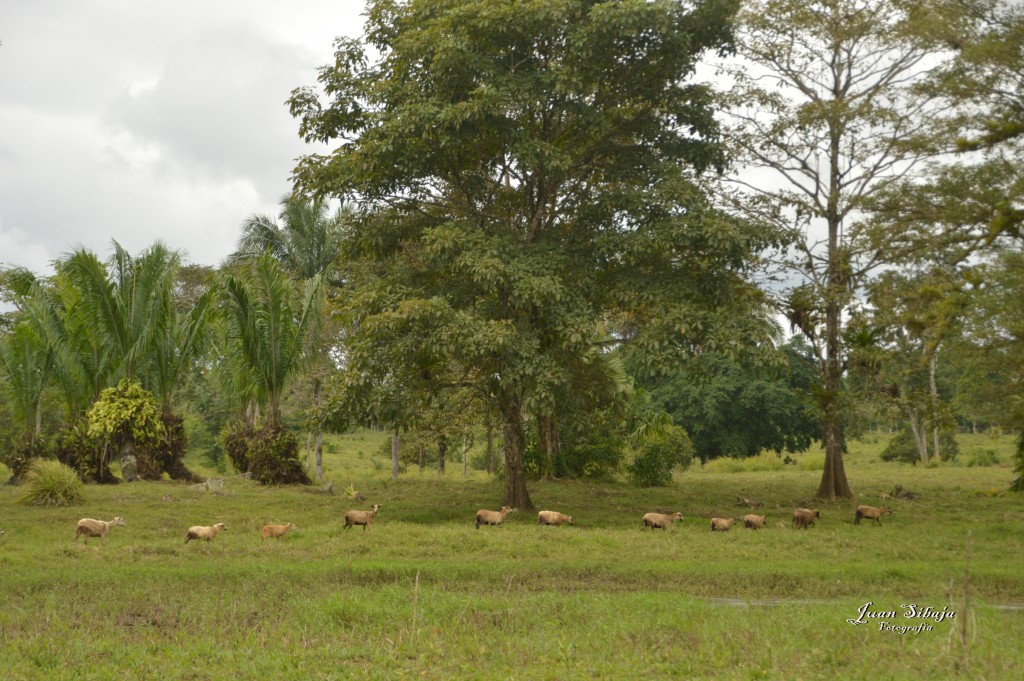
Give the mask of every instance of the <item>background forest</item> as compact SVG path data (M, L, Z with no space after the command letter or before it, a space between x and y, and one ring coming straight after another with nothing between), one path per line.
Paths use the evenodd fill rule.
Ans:
M195 265L159 242L134 255L114 241L106 254L71 246L46 275L6 263L0 278L0 459L18 481L37 459L57 459L87 482L197 477L183 462L190 449L216 470L244 472L265 485L320 481L324 434L371 427L389 433L393 477L411 465L445 467L451 460L502 477L506 505L532 509L528 483L540 479L626 479L640 486L667 485L677 469L717 459L802 452L819 441L825 452L817 498L852 497L843 462L846 441L874 429L896 434L881 457L920 464L957 460L956 432L1020 431L1024 420L1024 258L1021 138L1024 128L1024 16L1016 5L995 0L671 2L382 0L368 3L364 38L338 41L335 62L322 67L316 87L297 87L288 103L303 138L330 144L332 153L300 158L279 214L242 216L237 248L218 268ZM1024 444L1017 452L1016 486L1024 470Z

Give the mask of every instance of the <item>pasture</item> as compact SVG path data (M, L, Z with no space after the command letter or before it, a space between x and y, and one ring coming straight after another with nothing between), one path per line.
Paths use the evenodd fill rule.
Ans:
M775 471L750 470L725 463L679 472L670 488L638 489L622 483L532 482L529 489L537 508L573 514L576 526L538 527L536 514L514 512L501 526L473 529L476 509L501 507L501 483L450 461L446 478L410 467L397 482L388 479L389 463L375 454L384 435L361 433L331 439L324 475L335 483L333 496L316 487L265 488L235 477L213 491L168 481L86 488L86 504L65 510L17 506L18 489L0 487L0 668L4 679L786 679L1019 679L1024 668L1024 495L1001 495L1010 480L1011 437L962 436L960 462L926 468L876 461L884 439L851 443L846 468L857 500L819 507L822 517L806 532L788 526L794 506L811 505L820 475L812 452ZM736 497L763 501L767 529L710 532L709 517L751 513ZM79 517L109 519L119 514L127 520L103 541L72 542ZM641 530L641 515L659 508L682 511L685 519L666 531ZM345 510L382 504L371 528L342 529ZM856 504L889 505L895 514L855 526ZM183 543L188 526L226 524L215 540ZM903 617L908 605L957 613L949 619ZM291 522L297 527L280 539L260 539L263 524ZM996 466L967 467L973 450L996 451ZM869 601L871 611L894 611L896 616L848 624ZM883 498L896 484L917 494L913 500ZM369 499L356 503L343 492L350 483ZM916 631L883 630L881 620L902 627L924 625ZM188 465L208 475L197 457Z

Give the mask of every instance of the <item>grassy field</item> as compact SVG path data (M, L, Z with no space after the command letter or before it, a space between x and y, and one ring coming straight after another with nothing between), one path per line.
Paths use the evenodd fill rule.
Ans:
M391 482L388 461L376 454L385 435L362 433L331 439L324 474L334 485L334 496L317 487L269 489L232 476L213 492L169 481L86 488L87 504L66 510L17 506L18 489L0 488L0 676L4 679L699 679L1020 679L1024 672L1024 497L1002 493L1010 481L1010 437L962 436L960 464L925 468L878 462L884 436L852 443L846 466L857 501L821 506L822 518L806 532L787 526L794 505L813 505L821 452L797 457L798 463L770 471L723 463L678 473L672 487L645 490L615 483L535 482L529 487L536 506L574 514L575 527L539 527L533 513L513 513L503 526L473 529L475 510L501 506L501 483L450 461L446 478L412 469ZM709 532L708 517L746 514L737 496L763 501L770 525L763 531ZM128 526L113 529L106 542L72 543L77 518L125 516ZM641 531L640 516L657 508L681 510L686 519L666 532ZM375 503L384 505L371 530L343 530L343 512ZM229 527L213 543L182 543L188 526L219 522ZM856 503L893 506L880 526L852 523ZM907 605L957 612L950 620L904 618ZM288 522L298 528L280 540L260 540L262 524ZM868 601L872 612L895 611L895 616L849 625ZM969 468L972 454L991 450L1000 464ZM912 501L883 498L896 484L919 495ZM880 623L930 627L904 633L881 629ZM351 484L370 498L356 504L342 492ZM189 465L210 475L197 456Z

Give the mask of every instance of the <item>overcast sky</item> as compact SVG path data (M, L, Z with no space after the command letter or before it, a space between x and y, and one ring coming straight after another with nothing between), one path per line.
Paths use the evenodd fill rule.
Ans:
M0 5L0 264L24 266L38 273L49 273L49 262L80 244L107 258L113 238L135 254L158 239L187 253L187 261L215 265L234 248L242 219L255 212L277 214L277 201L291 189L289 178L296 157L314 150L303 144L284 103L293 88L316 83L316 68L331 61L335 36L361 34L363 0L182 0L158 3L135 0L1 0Z

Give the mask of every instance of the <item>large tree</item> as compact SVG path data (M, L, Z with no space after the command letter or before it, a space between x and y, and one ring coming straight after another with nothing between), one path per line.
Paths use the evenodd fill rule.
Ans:
M868 202L888 186L912 172L937 147L925 143L940 127L937 119L946 112L932 104L935 94L916 89L939 57L933 31L917 30L932 21L929 4L894 0L751 0L742 7L738 40L740 60L722 65L736 83L730 95L730 137L739 162L748 169L737 181L758 200L749 203L759 213L802 228L806 238L786 264L796 285L786 302L790 321L808 338L817 357L822 386L818 402L822 417L826 462L817 496L826 499L852 497L842 459L843 376L847 363L842 331L844 314L868 274L881 264L898 262L907 255L863 220Z
M345 258L360 275L353 283L351 334L375 337L374 356L352 354L349 367L358 372L360 361L411 366L423 374L458 363L461 381L487 396L502 420L506 458L504 503L531 508L523 465L526 414L551 415L556 394L572 382L573 366L593 361L602 344L628 340L648 347L652 367L720 341L739 351L765 328L740 310L754 298L741 275L762 242L750 228L712 208L697 179L703 171L723 166L724 158L707 88L690 82L700 56L730 48L734 0L673 1L521 0L370 0L364 39L338 39L335 62L320 69L321 93L312 88L296 89L290 101L304 138L335 145L332 154L304 157L294 174L300 187L311 193L358 201L365 213L345 242ZM599 330L602 320L615 320L620 336L609 341Z

